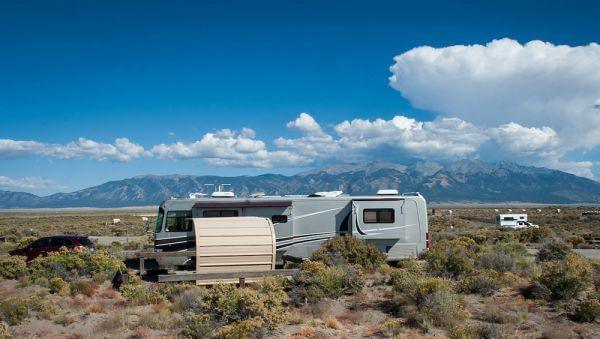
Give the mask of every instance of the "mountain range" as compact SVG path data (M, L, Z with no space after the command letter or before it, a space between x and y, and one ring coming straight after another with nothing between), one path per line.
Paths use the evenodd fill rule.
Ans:
M379 188L397 189L401 192L418 191L431 203L492 203L497 202L560 203L600 203L600 182L560 171L537 167L523 166L509 162L489 163L477 160L461 160L447 164L427 162L404 165L382 162L363 164L344 164L311 170L290 176L275 174L229 177L181 175L147 175L109 182L96 186L69 193L58 193L42 197L22 192L0 191L0 208L116 207L156 205L171 197L187 197L189 193L206 191L206 184L228 183L238 196L246 196L259 191L269 195L298 194L310 194L318 191L341 190L349 194L374 194Z

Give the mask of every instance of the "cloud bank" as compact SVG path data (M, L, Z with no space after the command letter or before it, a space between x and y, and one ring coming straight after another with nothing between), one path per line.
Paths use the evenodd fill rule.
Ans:
M34 156L42 156L61 159L78 159L109 160L121 162L129 161L136 158L151 156L151 153L138 144L133 143L126 138L117 138L113 144L103 143L80 137L77 141L66 143L68 144L51 144L31 140L27 141L23 141L7 139L0 139L0 159L10 159Z
M82 138L66 144L52 144L35 141L0 139L0 159L40 156L62 159L88 159L124 162L143 157L171 160L199 159L210 165L237 167L304 167L334 162L419 159L428 160L454 160L467 157L506 160L558 169L593 178L597 166L595 162L574 160L573 154L585 157L585 153L600 147L600 45L595 43L574 47L534 41L523 44L511 39L499 39L484 45L463 45L438 48L426 46L415 48L394 57L389 84L415 107L438 113L433 121L422 121L399 114L389 118L366 119L356 118L336 122L326 128L305 111L286 124L289 133L270 142L259 139L255 130L244 128L238 131L226 129L205 133L196 140L157 144L146 149L126 138L116 139L114 143L104 143Z
M33 189L56 188L64 188L64 186L59 186L55 181L46 179L39 177L12 178L4 176L0 176L0 187L7 188Z
M600 46L596 43L575 47L553 44L536 40L523 44L507 38L493 41L485 45L464 45L436 48L427 46L415 48L394 58L395 63L390 69L393 74L390 78L390 85L397 90L416 107L463 119L478 124L492 126L511 122L526 126L547 126L553 129L562 141L561 146L566 151L580 147L589 149L600 145L600 58Z

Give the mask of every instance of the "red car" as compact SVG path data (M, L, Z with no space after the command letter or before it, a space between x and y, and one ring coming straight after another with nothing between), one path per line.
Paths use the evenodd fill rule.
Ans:
M71 249L79 249L88 248L93 251L95 250L95 246L91 240L87 236L73 235L61 235L59 236L55 236L39 238L23 248L13 250L9 252L10 255L27 257L27 261L31 261L41 255L44 255L51 252L58 252L62 246Z

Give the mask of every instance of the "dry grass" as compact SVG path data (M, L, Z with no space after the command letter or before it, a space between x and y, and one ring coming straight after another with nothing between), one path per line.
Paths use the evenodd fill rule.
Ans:
M107 299L116 299L121 297L120 293L117 291L111 288L107 288L100 294L102 298Z
M66 212L62 211L52 212L0 212L0 234L6 236L8 242L14 243L20 239L27 236L32 236L36 237L69 233L73 233L97 236L122 236L128 234L134 236L138 236L145 235L145 231L144 224L141 217L134 215L141 213L154 213L157 211L141 211L137 210L132 212L122 211L100 211L96 212L82 211L70 211ZM121 222L113 226L105 226L112 223L112 218L120 218ZM155 220L151 217L149 221L152 226Z
M324 326L327 328L338 330L339 330L343 329L343 325L338 321L338 319L334 316L331 315L327 317L324 322Z
M127 320L127 313L122 310L117 311L109 313L107 317L96 326L95 331L102 333L110 333L119 332L128 325Z
M157 311L156 309L151 308L145 313L141 313L138 324L145 327L156 330L161 330L173 329L181 327L184 325L184 319L182 315L178 313L173 313L167 308L163 308Z
M91 305L87 308L87 312L92 313L105 313L106 311L106 310L105 306L98 302L95 303Z
M76 322L78 319L76 315L72 314L68 313L70 314L66 314L61 317L57 318L55 322L62 325L66 327Z
M302 326L299 331L299 332L293 335L293 338L298 338L296 339L305 338L315 338L317 333L316 329L312 327L308 326Z
M137 326L131 333L129 337L129 338L133 339L137 339L146 338L150 337L150 332L148 328L143 326Z
M12 326L11 330L16 337L130 337L134 338L176 336L186 325L187 317L193 312L202 312L198 304L201 288L194 287L177 294L173 298L150 305L127 304L121 293L112 289L107 282L94 286L94 280L105 280L98 277L74 288L74 295L47 294L48 289L25 279L0 281L0 300L8 298L27 298L37 294L47 303L54 305L58 312L51 317L52 323L44 319L43 310L30 312L22 326ZM448 337L452 328L442 328L431 323L423 323L422 309L407 307L406 300L398 300L388 281L390 273L400 269L390 264L365 277L368 286L362 292L297 308L289 306L289 318L274 332L266 332L265 337L321 338L336 337L380 337L384 335L383 326L387 319L395 320L385 326L388 335L411 338L426 336ZM516 290L531 281L532 277L540 274L538 264L534 262L526 269L519 269L501 274L502 288L492 296L464 295L464 306L470 315L464 324L459 325L484 334L499 330L515 337L571 338L579 334L583 337L592 337L600 332L600 323L574 323L570 317L569 308L556 301L524 300ZM121 214L82 212L80 216L70 213L19 214L13 215L0 213L0 235L9 225L9 220L14 219L17 231L9 236L41 235L68 232L109 235L114 235L124 230L124 224L131 225L129 234L143 234L141 219L125 212ZM432 217L430 232L433 241L442 238L455 238L461 235L482 236L481 242L492 248L493 238L485 238L494 231L493 223L496 212L491 209L454 209L454 217ZM528 209L531 221L548 226L556 237L566 238L600 231L600 222L580 219L581 209L562 208L564 214L558 215L550 208L545 208L539 215L535 209ZM112 227L104 227L104 223L114 217L123 219L123 224ZM405 269L415 261L399 263ZM413 329L407 325L411 320L419 326ZM453 281L457 284L465 278L459 275ZM7 247L2 245L0 253ZM29 232L29 227L37 231ZM116 252L123 249L115 247Z

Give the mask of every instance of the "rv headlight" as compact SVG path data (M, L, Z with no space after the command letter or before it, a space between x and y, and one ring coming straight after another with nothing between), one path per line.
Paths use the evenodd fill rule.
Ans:
M162 249L155 249L154 252L162 252Z

